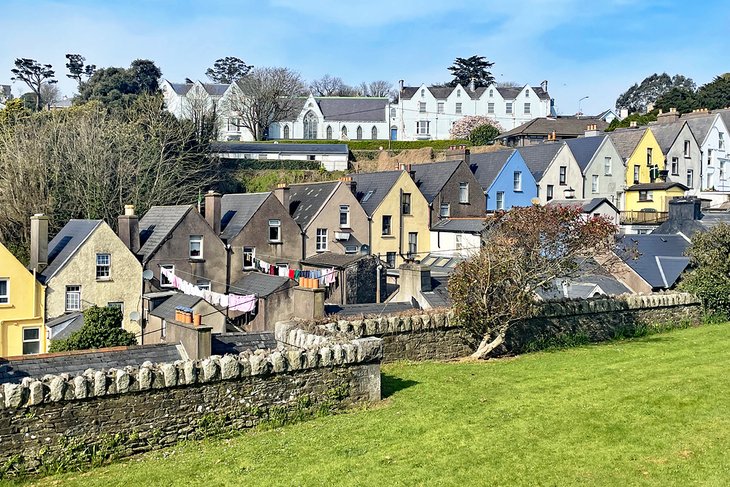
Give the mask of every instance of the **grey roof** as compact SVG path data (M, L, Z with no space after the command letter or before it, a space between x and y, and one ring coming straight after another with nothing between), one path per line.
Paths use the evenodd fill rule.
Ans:
M364 258L370 256L358 253L350 254L340 254L329 252L323 252L314 255L302 261L302 264L316 266L324 266L340 268L344 268Z
M462 257L450 256L442 256L437 253L432 254L430 253L420 260L421 265L429 266L432 276L439 275L444 276L452 273L457 265L466 259Z
M684 118L683 116L680 120L684 119L690 127L698 142L701 145L706 138L713 125L717 114L706 114L708 115Z
M479 182L484 191L487 191L509 159L515 152L513 148L512 150L505 150L475 154L470 155L470 168Z
M141 247L138 253L144 261L148 260L190 210L194 207L190 205L178 205L176 206L155 206L151 207L139 222Z
M592 213L601 205L605 203L611 206L614 210L618 212L618 208L606 198L593 198L591 199L576 199L552 200L545 206L580 206L584 214L585 213Z
M566 142L581 169L582 172L584 172L606 137L604 134L599 136L589 137L582 137L566 140Z
M410 303L392 302L386 303L350 304L325 304L325 315L338 315L343 318L348 317L359 317L380 316L398 314L404 312L409 311L414 309L414 304Z
M389 103L389 98L367 97L313 97L323 115L325 122L331 121L368 122L387 122L386 108ZM286 119L291 121L297 118L304 108L309 98L304 97L299 99L300 103L295 105L290 111Z
M664 289L673 287L680 275L689 263L689 258L684 255L689 244L685 238L679 235L647 234L649 235L627 235L620 239L617 254L625 259L623 260L652 287Z
M83 312L74 312L72 313L68 313L46 323L46 327L50 330L50 339L55 340L68 338L72 333L80 329L83 325Z
M191 308L203 299L202 298L182 293L176 293L170 297L153 309L150 313L152 315L167 320L173 320L175 317L175 309L180 306Z
M663 153L666 155L671 148L684 126L686 122L682 120L670 123L661 123L651 124L649 127L657 141Z
M218 334L213 334L211 342L212 350L212 354L216 355L233 354L238 354L246 350L253 351L259 349L277 349L277 343L273 332L267 332L245 332Z
M517 149L525 162L536 181L539 182L544 172L555 157L559 150L563 147L563 143L543 143L524 147L521 147Z
M229 84L206 83L202 83L205 90L209 95L214 96L222 96L230 86Z
M48 265L38 276L39 281L44 284L56 274L63 266L76 252L97 227L102 224L102 220L78 220L74 219L69 221L50 242L48 246Z
M246 275L234 283L230 288L230 292L235 294L244 295L254 294L258 297L266 297L279 290L285 287L292 287L294 282L287 277L264 274L256 272L251 272Z
M610 138L617 150L620 156L626 161L630 158L643 136L648 127L638 127L636 128L618 129L608 133Z
M432 95L435 99L445 99L449 97L456 87L444 86L431 86L426 88ZM524 87L501 87L497 86L496 89L504 99L513 99L517 97ZM421 88L421 86L412 86L408 87L404 87L401 93L401 98L406 99L411 99ZM473 91L469 90L467 85L462 88L471 99L477 99L486 91L487 87L481 87L477 88ZM551 96L540 86L533 86L532 89L541 100L549 100Z
M171 87L175 92L177 94L183 96L187 94L193 86L193 83L177 83L169 82Z
M328 200L340 183L336 181L299 184L290 185L289 208L287 209L290 213L292 217L303 229L306 228L314 217L321 209Z
M403 171L387 171L368 173L354 173L349 175L356 184L357 190L356 197L367 214L371 216L385 197L396 183Z
M712 211L702 212L700 208L696 207L689 212L685 211L681 211L679 205L685 205L688 203L695 203L699 206L700 202L687 197L686 199L674 199L669 202L669 212L668 219L651 233L664 234L670 234L681 233L686 236L691 238L696 232L705 232L722 223L730 225L730 211Z
M260 193L249 193L227 194L223 195L221 201L222 224L221 225L222 230L220 237L225 240L229 240L237 236L248 223L264 202L273 193L269 192L264 192Z
M435 198L462 162L463 161L447 161L443 162L439 162L423 164L415 164L410 167L414 174L414 180L419 189L426 199L429 204L432 203Z
M138 366L147 361L155 363L170 363L183 358L176 344L159 344L153 345L134 346L61 353L57 354L32 355L10 360L0 359L0 383L19 383L23 377L41 378L47 374L58 375L64 373L72 375L79 375L89 368L97 370L108 370L113 367L119 369L128 366Z
M588 125L596 125L599 131L603 130L609 125L605 121L591 117L584 117L580 118L572 117L561 117L555 118L542 117L536 118L502 134L497 139L503 139L515 136L527 135L546 136L554 131L559 138L567 138L584 136Z
M719 113L726 127L730 130L730 109L725 108L727 109L724 109L716 110L715 113Z
M429 291L422 292L423 296L432 308L449 307L453 304L448 293L448 277L432 277L431 282L432 289Z
M687 192L688 187L683 184L678 182L666 181L667 182L644 183L636 184L629 187L627 191L654 190L664 190L672 188L677 187Z
M460 218L456 219L442 219L432 226L432 231L469 233L481 234L486 225L486 218Z
M542 299L547 300L570 298L580 298L584 299L593 297L593 292L597 287L607 295L612 296L631 293L631 290L615 278L608 276L591 274L587 274L567 279L558 278L553 280L547 287L539 289L537 293ZM567 290L563 285L564 280L568 282Z
M349 149L347 144L328 144L264 143L220 142L214 142L210 145L213 153L272 153L295 154L349 154Z

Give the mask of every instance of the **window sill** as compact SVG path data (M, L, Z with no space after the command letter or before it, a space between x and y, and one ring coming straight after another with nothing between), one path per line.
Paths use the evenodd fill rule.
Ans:
M272 245L276 245L284 243L281 241L275 241L269 240L268 243Z
M2 303L4 304L0 304L0 309L10 309L16 307L12 304L8 303Z
M206 259L202 258L194 257L190 257L189 260L189 262L194 263L204 263Z
M349 225L340 225L340 229L350 230L351 228L351 226Z
M396 238L395 235L390 235L391 234L387 235L381 235L381 238L386 239L394 239Z

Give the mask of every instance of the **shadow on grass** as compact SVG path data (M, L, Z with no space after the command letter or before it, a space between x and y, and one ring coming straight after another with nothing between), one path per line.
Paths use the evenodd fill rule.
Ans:
M381 395L383 399L387 398L398 392L407 388L418 384L417 381L410 380L384 374L381 374Z

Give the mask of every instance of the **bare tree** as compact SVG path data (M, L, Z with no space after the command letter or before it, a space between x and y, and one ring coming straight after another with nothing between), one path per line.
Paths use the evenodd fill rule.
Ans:
M293 112L298 103L297 98L304 94L305 88L299 74L287 68L254 68L249 74L238 81L234 90L226 102L226 108L229 113L236 116L240 121L240 126L250 131L255 140L261 140L265 137L269 125L282 120Z
M357 95L358 96L366 97L370 96L369 86L367 82L362 82L356 87Z
M219 126L220 120L218 102L210 97L210 95L199 85L194 85L183 98L182 107L184 117L192 122L196 129L197 137L201 140L215 140L218 136Z
M348 85L340 78L325 74L322 78L313 81L309 86L309 88L313 95L318 96L356 96L359 90Z
M56 84L43 83L40 90L42 105L49 107L54 104L61 99L61 92Z
M17 58L14 63L16 67L10 71L14 75L11 80L24 82L31 90L34 94L36 99L35 110L39 111L41 107L41 87L44 82L51 84L58 82L54 79L55 73L50 64L41 64L35 60L27 58Z
M393 86L390 82L383 80L376 80L368 84L368 96L375 97L389 97L393 90Z

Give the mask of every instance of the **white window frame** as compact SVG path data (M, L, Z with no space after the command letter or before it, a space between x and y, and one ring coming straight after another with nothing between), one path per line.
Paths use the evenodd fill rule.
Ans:
M41 331L40 327L22 327L22 355L28 355L37 354L41 352ZM35 331L37 334L37 338L26 338L26 331ZM26 344L31 345L35 345L38 351L30 351L26 352Z
M460 251L464 250L463 249L463 234L461 233L456 233L455 236L455 250Z
M427 109L427 105L426 102L422 102L419 102L419 113L426 113Z
M591 190L593 194L597 194L599 191L599 175L594 174L593 176L592 174L592 180L591 184L592 184Z
M203 258L203 252L204 240L202 235L189 235L189 258L198 260ZM193 255L194 251L192 246L195 244L199 245L198 255Z
M513 191L516 192L522 192L522 172L520 171L514 171L513 174Z
M469 183L467 182L460 182L459 185L459 203L464 204L468 204L469 202Z
M444 112L444 102L438 102L437 105L437 113L439 114L443 114Z
M339 205L339 224L340 228L350 228L350 209L349 205ZM345 215L345 221L343 224L343 215Z
M724 150L724 133L722 132L718 132L718 149L720 150Z
M81 285L67 285L65 289L65 312L77 311L81 310ZM71 298L75 296L74 303L71 303Z
M324 252L328 250L328 228L317 228L316 231L315 250L318 252Z
M687 169L686 181L688 188L692 189L694 186L694 173L693 169Z
M211 281L207 279L198 279L196 282L196 288L197 286L200 290L209 291L211 290Z
M160 264L160 278L159 276L160 287L165 288L170 288L174 287L172 283L170 282L164 283L163 281L164 277L162 274L162 269L166 269L170 271L174 276L175 272L175 266L172 264Z
M268 222L269 231L268 236L268 241L271 243L282 243L281 226L281 219L269 219ZM276 238L272 238L272 229L276 228L277 234Z
M462 104L461 102L457 102L455 105L455 113L458 114L462 114Z
M418 232L408 232L408 254L409 258L413 258L418 255Z
M612 159L609 155L604 158L604 175L608 176L612 175Z
M111 253L95 253L96 266L96 270L95 275L97 281L111 280ZM103 258L106 257L106 263L100 263L100 258ZM104 269L106 271L106 275L99 275L101 270L103 274Z
M255 261L255 253L256 247L243 246L242 249L242 266L243 270L248 270L256 268ZM250 260L251 264L249 265L246 264L247 256L250 256Z
M2 277L4 278L0 278L0 282L4 282L5 284L5 290L4 294L0 294L0 305L6 305L10 304L10 278Z
M488 114L494 114L495 112L495 103L493 102L488 102Z
M684 140L683 154L685 158L687 158L691 157L691 144L690 140Z
M531 104L528 102L525 103L523 108L524 114L531 114Z
M495 202L495 209L498 210L504 210L504 192L502 191L498 191L497 193L496 191Z
M679 158L677 157L672 157L671 162L671 173L674 177L679 175Z
M450 217L450 204L446 203L442 203L440 206L439 216L442 218L446 218Z
M513 103L511 102L506 102L505 107L505 113L508 114L513 114Z
M417 135L429 135L430 133L430 126L429 128L430 122L427 120L420 120L416 122L417 124Z

